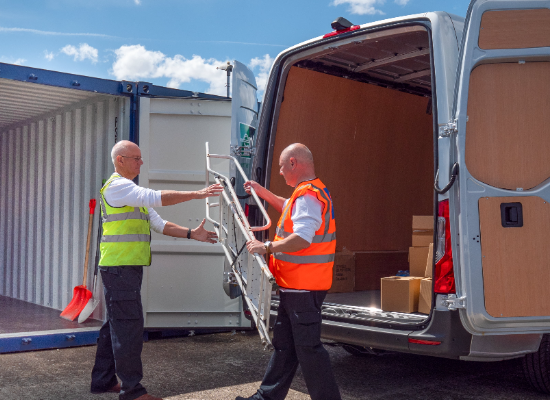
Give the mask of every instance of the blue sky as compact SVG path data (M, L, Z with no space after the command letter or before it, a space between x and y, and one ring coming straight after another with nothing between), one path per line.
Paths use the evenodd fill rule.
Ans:
M250 66L256 75L260 88L264 84L270 65L278 53L295 44L331 31L330 22L341 15L356 25L388 18L431 11L445 11L464 17L470 0L232 0L0 0L0 62L13 63L34 67L110 79L140 80L177 88L225 95L225 73L214 68L230 60L236 59Z

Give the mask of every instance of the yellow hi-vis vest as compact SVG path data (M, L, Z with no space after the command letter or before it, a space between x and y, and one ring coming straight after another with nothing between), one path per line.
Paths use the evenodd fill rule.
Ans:
M297 186L282 212L281 216L277 225L274 242L285 239L293 233L292 208L297 198L304 195L308 192L313 192L319 201L323 204L322 221L321 227L317 230L309 247L300 251L289 253L273 253L270 258L269 267L279 286L286 288L306 290L326 290L331 289L336 245L336 227L332 202L328 188L317 178L309 181L302 182Z
M99 265L104 267L115 266L149 266L151 263L151 254L150 243L151 239L150 226L150 218L146 207L133 207L129 206L117 207L110 206L105 199L104 192L107 188L114 180L122 178L118 173L114 173L105 184L100 191L100 200L103 228L103 233L100 246L101 255Z

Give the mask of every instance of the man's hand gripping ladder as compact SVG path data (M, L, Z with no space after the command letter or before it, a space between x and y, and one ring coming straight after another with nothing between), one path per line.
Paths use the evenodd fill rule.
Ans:
M225 176L211 169L209 160L213 158L231 160L245 181L249 180L239 163L234 157L227 155L210 154L208 141L206 145L206 185L208 187L210 174L214 177L216 183L222 184L226 189L220 194L219 203L210 203L209 198L206 198L206 217L213 225L236 280L242 291L243 297L247 304L258 330L262 343L267 347L272 348L268 328L270 313L272 285L276 282L263 257L257 254L250 255L246 250L246 242L255 238L253 232L266 230L270 227L271 221L255 191L251 187L251 193L264 217L266 222L265 226L251 227L240 204L236 193L229 179ZM219 222L210 217L210 208L219 207Z

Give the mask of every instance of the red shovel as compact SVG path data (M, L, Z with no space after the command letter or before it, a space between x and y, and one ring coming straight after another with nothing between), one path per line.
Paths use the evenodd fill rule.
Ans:
M74 291L72 300L60 315L63 318L72 321L76 318L86 305L92 296L91 291L86 288L89 253L91 239L92 225L94 213L96 205L96 199L91 199L89 203L90 212L89 213L89 223L87 240L85 261L83 282L82 285L74 287Z

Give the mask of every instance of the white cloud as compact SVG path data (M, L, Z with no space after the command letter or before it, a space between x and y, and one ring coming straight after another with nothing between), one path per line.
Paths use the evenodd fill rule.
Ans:
M116 59L113 64L111 73L119 80L139 80L155 78L169 78L167 87L178 88L183 84L195 79L209 84L208 93L226 96L226 73L215 68L227 63L227 60L221 61L213 58L205 59L195 54L189 60L180 55L169 57L159 51L151 51L140 45L127 45L115 50Z
M141 4L141 0L134 0L134 2L136 5L140 5Z
M406 5L409 1L410 0L395 0L395 3L399 5L404 5L402 6Z
M266 54L262 57L256 57L251 60L249 66L254 73L256 78L257 88L258 86L258 92L263 94L266 87L269 75L270 69L275 59L268 54Z
M25 64L24 63L28 60L21 58L20 58L16 59L16 60L12 62L12 64L19 65Z
M45 58L49 61L52 61L54 57L54 53L53 52L49 52L46 50L45 49L44 54Z
M90 59L95 64L98 60L98 50L94 48L86 43L81 43L78 48L74 46L70 45L63 47L60 51L70 56L74 56L74 61L83 61L86 59Z
M337 6L343 4L349 4L349 9L347 10L353 14L357 14L361 15L368 14L372 15L375 14L385 14L380 10L375 8L375 5L383 5L385 2L385 0L333 0L332 5ZM395 0L402 2L407 0Z

